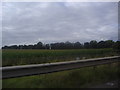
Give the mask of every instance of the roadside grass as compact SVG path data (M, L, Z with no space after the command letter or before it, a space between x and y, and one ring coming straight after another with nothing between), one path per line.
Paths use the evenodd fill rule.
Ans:
M114 64L102 65L101 65L93 67L83 67L85 68L76 69L65 71L58 72L46 74L31 76L22 77L18 78L6 79L3 80L3 88L88 88L95 85L109 81L115 80L119 78L118 75L120 72L118 69L118 63L112 63Z
M64 50L26 50L28 49L24 50L2 50L2 66L10 66L19 65L34 64L48 63L55 62L67 61L74 60L77 58L81 59L96 58L98 57L113 56L118 54L112 50L114 49L107 48L109 49L80 49Z

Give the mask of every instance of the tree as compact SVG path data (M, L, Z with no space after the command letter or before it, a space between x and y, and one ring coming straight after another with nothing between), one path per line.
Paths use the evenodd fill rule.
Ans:
M120 41L116 41L113 46L113 48L116 52L120 54Z
M114 41L112 40L106 40L105 43L105 48L112 48L114 44Z
M65 41L65 45L66 49L73 49L74 46L73 45L71 42L67 41L66 43Z
M91 41L90 42L90 48L97 48L97 41L93 40Z
M86 49L90 48L90 43L89 42L85 42L84 44L84 48L88 48Z
M43 49L43 45L42 42L38 42L35 46L36 49Z
M100 48L105 48L105 41L100 41L99 43L98 41L97 47Z
M27 49L34 49L34 47L35 46L31 45L26 46L29 48Z
M50 45L48 44L46 44L45 47L45 49L50 49Z
M82 48L82 44L79 42L75 42L74 45L74 49L81 49Z
M41 42L36 43L38 44L30 45L20 45L16 46L18 45L6 46L2 47L2 49L79 49L83 48L83 47L87 49L92 48L114 48L114 50L116 50L118 52L120 48L120 41L115 42L112 40L100 41L98 42L94 40L93 40L89 42L85 42L83 45L79 42L72 43L68 41L66 42L61 42L48 44L44 44Z
M10 46L6 46L2 47L2 49L8 49L9 47Z

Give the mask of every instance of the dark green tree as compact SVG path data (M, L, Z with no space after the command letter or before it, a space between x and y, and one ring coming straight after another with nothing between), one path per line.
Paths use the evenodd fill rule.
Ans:
M89 42L85 42L84 44L84 48L89 49L90 47L90 43Z
M79 42L75 42L74 45L74 49L81 49L82 48L82 44Z
M91 40L93 41L90 41L89 46L90 44L90 48L97 48L97 41L95 40Z

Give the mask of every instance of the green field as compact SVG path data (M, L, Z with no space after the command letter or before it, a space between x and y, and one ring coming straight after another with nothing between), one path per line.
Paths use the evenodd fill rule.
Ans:
M118 63L112 63L114 64L106 65L101 65L94 67L86 67L78 69L71 70L58 72L47 74L33 76L19 77L21 78L4 79L3 82L3 88L84 88L88 87L88 88L95 85L107 82L108 81L116 80L119 78L118 75L120 72L118 69ZM72 50L3 50L2 53L2 60L3 66L19 65L30 64L47 63L64 61L75 60L77 56L78 57L81 59L93 58L100 57L104 57L117 55L117 53L112 49L81 49L75 50L76 49Z
M98 57L113 56L118 54L114 52L113 49L75 49L73 50L2 50L2 66L9 66L18 65L33 64L48 63L55 62L68 61L72 60L76 60L77 57L79 57L79 59L95 58Z

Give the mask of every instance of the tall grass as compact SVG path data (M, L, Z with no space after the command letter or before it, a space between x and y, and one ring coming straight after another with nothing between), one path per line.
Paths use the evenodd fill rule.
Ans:
M2 50L2 66L20 65L29 64L37 64L44 63L57 62L64 61L75 60L78 56L79 58L80 59L91 58L98 57L112 56L117 54L111 49L74 49L72 50Z

